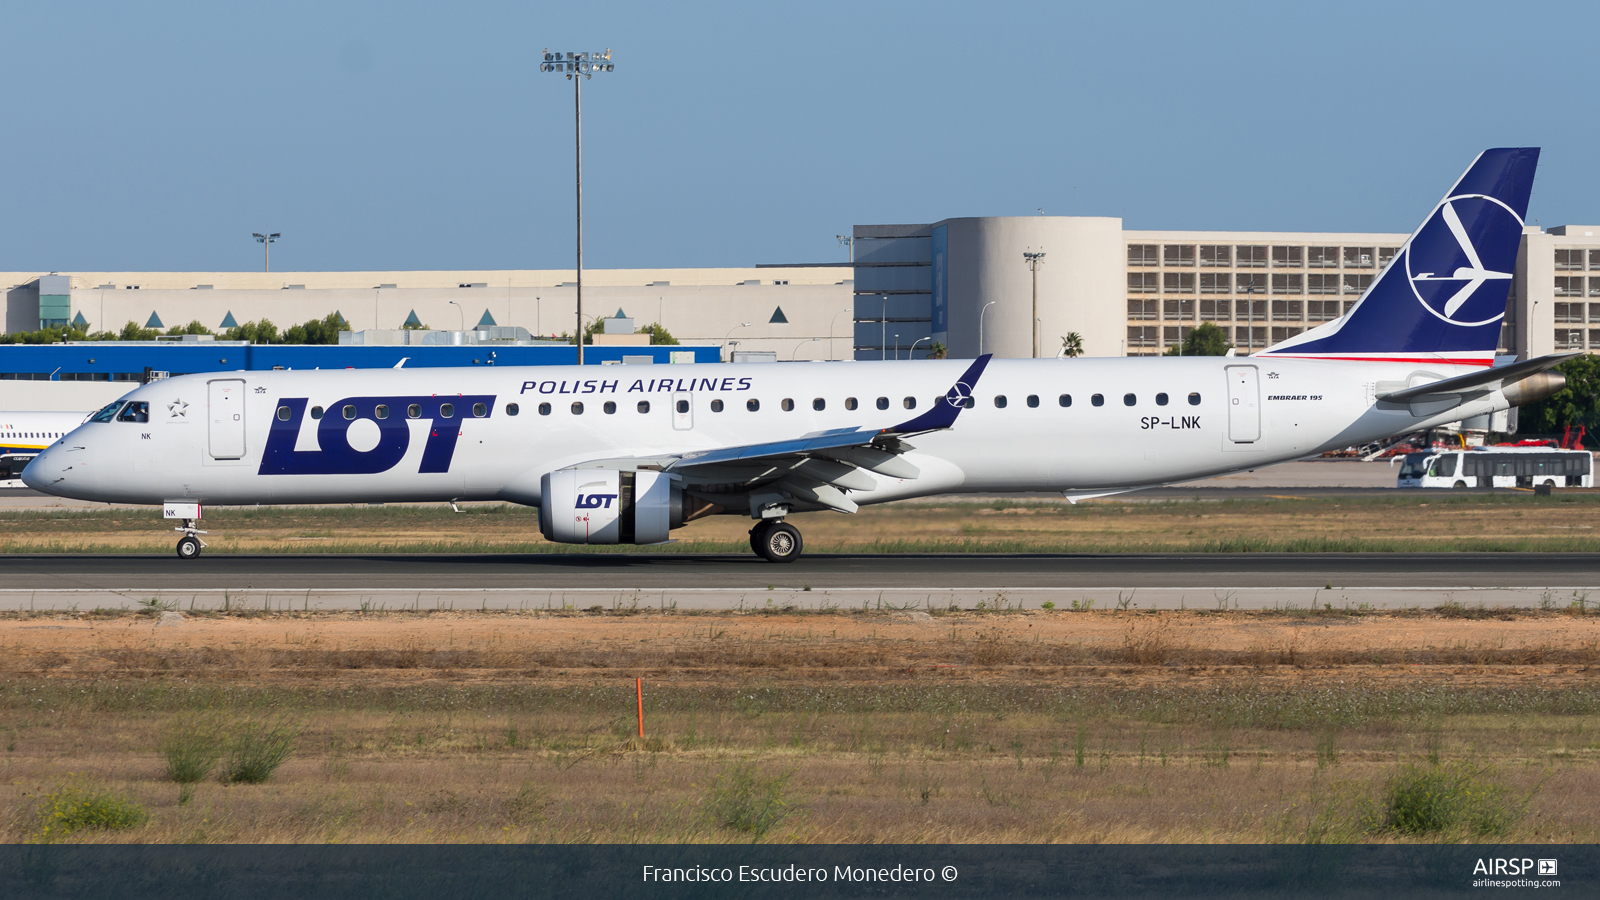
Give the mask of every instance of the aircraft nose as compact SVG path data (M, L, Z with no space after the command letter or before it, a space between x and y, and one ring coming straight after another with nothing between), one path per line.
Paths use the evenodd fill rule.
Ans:
M47 493L54 493L50 487L59 480L61 467L59 457L52 448L48 448L33 458L23 470L20 477L24 484L29 488Z

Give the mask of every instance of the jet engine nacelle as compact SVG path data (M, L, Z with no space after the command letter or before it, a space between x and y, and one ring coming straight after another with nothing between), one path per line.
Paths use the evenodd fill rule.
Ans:
M547 473L541 478L540 526L545 538L557 542L583 544L652 544L667 541L670 530L683 525L682 492L665 473L647 471L627 472L604 469L569 468Z

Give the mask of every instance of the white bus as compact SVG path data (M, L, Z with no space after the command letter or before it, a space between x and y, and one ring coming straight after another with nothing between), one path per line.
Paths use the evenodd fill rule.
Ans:
M1593 487L1593 457L1589 451L1533 447L1529 448L1491 448L1410 453L1404 456L1397 482L1399 488L1418 488L1541 487Z

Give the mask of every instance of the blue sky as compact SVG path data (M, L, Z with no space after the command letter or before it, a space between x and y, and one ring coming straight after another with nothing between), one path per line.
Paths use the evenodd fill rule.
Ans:
M1600 221L1600 165L1585 46L1600 27L1600 5L1533 3L1102 3L586 3L0 3L1 54L0 271L247 270L261 265L251 231L278 230L274 270L558 268L572 264L572 93L570 83L537 70L541 50L612 49L618 70L585 84L586 266L600 267L726 266L843 259L835 235L858 223L925 222L958 215L1120 215L1128 228L1409 231L1480 148L1530 144L1545 148L1529 216L1545 225Z

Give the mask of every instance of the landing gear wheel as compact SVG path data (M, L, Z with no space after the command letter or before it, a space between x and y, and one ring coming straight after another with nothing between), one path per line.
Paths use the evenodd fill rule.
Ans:
M764 539L765 533L772 524L771 520L762 520L755 525L749 532L749 538L751 550L758 555L762 555L761 547L761 543Z
M192 535L186 535L179 540L176 549L177 555L182 559L195 559L201 554L202 545L199 539Z
M777 522L752 531L752 542L758 554L770 562L779 563L789 563L799 558L803 549L803 540L798 529L786 523Z

